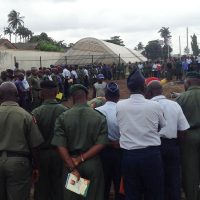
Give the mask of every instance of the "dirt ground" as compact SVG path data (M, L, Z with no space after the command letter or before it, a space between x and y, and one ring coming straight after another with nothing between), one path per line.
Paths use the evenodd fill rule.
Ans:
M163 85L163 94L168 98L173 100L172 97L171 93L173 92L180 93L184 91L184 87L182 83L178 83L174 81L170 81L172 82L169 82ZM130 93L128 89L127 90L126 80L116 80L115 82L119 85L120 91L120 99L125 99L129 97L130 95ZM69 101L63 102L64 105L68 107L71 107L72 105L72 103L70 99ZM90 89L89 92L89 100L93 99L92 98L92 89Z

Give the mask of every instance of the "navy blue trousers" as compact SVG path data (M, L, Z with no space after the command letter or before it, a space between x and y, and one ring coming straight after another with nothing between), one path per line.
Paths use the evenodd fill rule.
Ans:
M122 167L122 172L124 177L125 195L125 200L163 200L164 198L164 189L163 170L161 154L160 150L160 146L155 146L153 147L148 147L143 149L131 150L123 150Z
M115 200L120 200L125 199L122 197L124 196L119 193L121 176L121 169L122 153L122 149L119 149L110 147L106 147L101 153L101 158L103 167L105 184L104 199L105 200L109 200L111 185L113 182L115 194Z
M180 173L181 175L180 166L180 153L179 146L176 139L166 139L162 138L161 141L161 150L163 163L164 173L164 178L165 188L164 186L165 192L165 199L168 200L180 200L181 198L181 182Z

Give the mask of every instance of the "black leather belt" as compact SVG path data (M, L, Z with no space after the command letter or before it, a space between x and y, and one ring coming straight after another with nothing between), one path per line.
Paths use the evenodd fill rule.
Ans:
M30 155L28 153L22 152L8 151L0 151L0 158L3 154L4 153L5 153L7 157L21 157L30 158Z

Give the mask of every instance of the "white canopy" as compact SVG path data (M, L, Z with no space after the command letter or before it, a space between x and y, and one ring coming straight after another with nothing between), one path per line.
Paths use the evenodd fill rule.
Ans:
M91 63L97 64L99 63L112 64L113 62L118 63L119 61L122 63L127 63L144 62L148 60L143 56L143 55L136 51L122 46L89 37L90 38L86 38L82 39L75 43L75 44L71 49L66 52L65 56L59 59L56 63L57 65L60 64L67 64L71 65L76 64L80 65L93 64Z

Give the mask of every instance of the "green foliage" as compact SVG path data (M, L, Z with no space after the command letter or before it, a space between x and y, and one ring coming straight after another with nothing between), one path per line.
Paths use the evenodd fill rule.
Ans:
M171 56L170 55L170 54L172 51L173 50L170 45L164 45L162 49L162 56L165 60L166 59Z
M4 35L9 35L9 39L11 43L11 37L13 33L12 29L10 27L6 27L5 29L4 27Z
M140 51L144 50L144 44L143 46L142 42L139 42L135 48L133 49Z
M20 41L21 43L21 38L23 38L25 40L27 37L28 39L33 35L32 31L27 28L23 26L19 26L16 30L15 33L20 36Z
M152 40L154 41L149 41L145 48L145 54L149 60L150 59L155 60L162 57L162 48L158 40Z
M191 41L192 39L191 44L191 46L193 53L194 56L198 56L200 52L199 49L197 39L197 37L194 33L192 37L191 35Z
M161 34L159 35L164 39L164 43L165 45L169 45L169 42L172 36L171 37L171 32L169 31L169 27L163 27L157 32Z
M187 56L190 52L190 49L187 47L184 48L184 52Z
M23 19L25 18L23 17L21 17L19 12L18 12L14 10L12 10L8 15L8 19L9 27L10 27L14 30L15 30L24 23Z
M49 36L45 33L43 31L40 35L36 35L31 37L29 41L30 42L37 43L35 42L46 41L53 43L54 42L52 38L48 37Z
M108 40L104 40L107 42L109 42L117 45L124 46L125 46L123 40L119 38L121 37L119 36L114 36L112 37Z
M64 41L58 41L58 42L54 40L45 33L43 31L40 35L36 35L31 37L29 41L30 42L34 43L38 43L38 44L37 48L42 51L57 51L59 52L64 51L65 48L67 48L67 46L64 42L63 44Z
M51 51L60 52L64 50L56 44L52 43L48 41L40 41L38 44L37 48L42 51Z
M69 43L68 47L70 47L70 48L74 46L74 43Z

